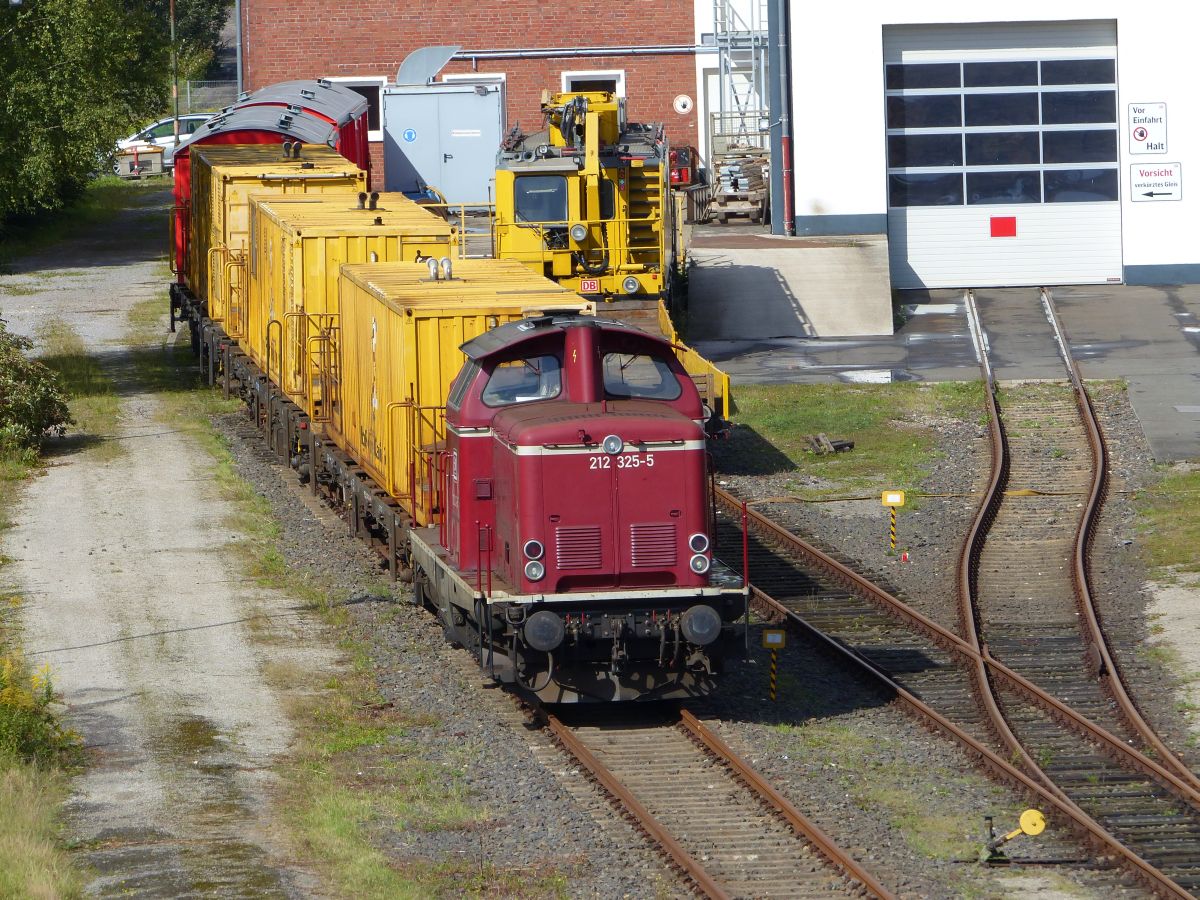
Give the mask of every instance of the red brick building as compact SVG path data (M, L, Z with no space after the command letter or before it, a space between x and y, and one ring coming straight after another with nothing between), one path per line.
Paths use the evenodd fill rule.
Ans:
M431 0L418 4L374 0L321 0L309 4L286 0L240 0L244 90L253 90L277 81L318 76L344 81L366 94L377 107L379 86L394 81L399 65L412 50L428 45L457 44L464 50L442 70L442 77L474 73L497 73L505 76L508 123L533 132L541 127L539 100L543 89L613 86L627 98L629 120L664 123L673 145L697 144L697 104L691 102L685 114L676 113L673 102L680 94L696 101L695 12L693 0L630 0L608 5L574 0L546 3L535 0L496 0L471 3ZM382 171L382 140L373 143L373 163Z

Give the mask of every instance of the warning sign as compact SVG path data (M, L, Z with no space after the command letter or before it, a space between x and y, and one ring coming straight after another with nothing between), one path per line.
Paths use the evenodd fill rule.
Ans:
M1129 151L1131 155L1150 154L1165 154L1167 150L1167 112L1165 103L1129 103L1128 107Z
M1182 200L1182 176L1180 163L1171 163L1155 163L1135 164L1131 166L1130 193L1132 201L1137 202Z

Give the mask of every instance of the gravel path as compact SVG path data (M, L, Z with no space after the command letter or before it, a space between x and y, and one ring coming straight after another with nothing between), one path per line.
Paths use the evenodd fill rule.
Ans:
M226 546L237 537L227 523L234 510L212 483L213 460L193 440L158 421L159 399L141 390L128 363L126 312L140 300L156 296L166 302L160 253L168 192L139 194L140 203L100 230L19 265L17 274L0 279L0 312L17 330L32 334L53 318L69 324L115 379L121 407L115 433L102 436L102 448L69 439L49 454L46 471L24 488L15 528L4 533L2 551L15 560L4 575L26 601L21 608L24 645L34 665L47 664L66 708L66 723L83 735L88 765L75 780L67 811L68 836L89 871L88 891L107 895L260 897L311 894L315 883L307 873L285 861L271 807L272 766L289 748L293 734L280 696L263 682L268 653L314 669L329 669L336 657L326 641L298 616L292 599L245 585ZM279 644L266 651L252 639L248 618L270 615Z

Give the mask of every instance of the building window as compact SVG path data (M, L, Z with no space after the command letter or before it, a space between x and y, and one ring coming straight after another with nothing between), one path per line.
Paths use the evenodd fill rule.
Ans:
M386 76L355 76L351 77L333 76L326 76L329 81L337 83L363 96L368 101L368 140L373 141L382 141L382 90L387 81Z
M573 92L590 92L607 91L621 98L625 98L625 70L589 70L587 71L564 71L561 76L562 91L566 93Z

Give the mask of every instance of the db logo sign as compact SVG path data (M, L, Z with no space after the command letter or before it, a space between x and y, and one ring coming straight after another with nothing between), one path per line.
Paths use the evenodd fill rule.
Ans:
M580 293L598 293L600 289L600 283L598 279L581 279L580 286Z

